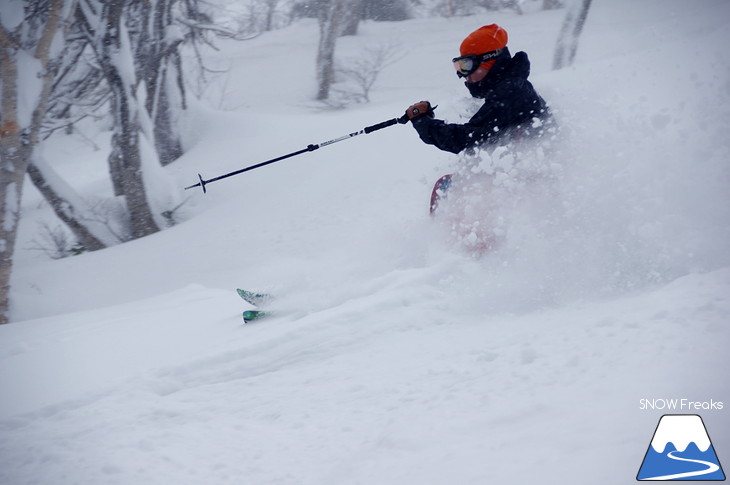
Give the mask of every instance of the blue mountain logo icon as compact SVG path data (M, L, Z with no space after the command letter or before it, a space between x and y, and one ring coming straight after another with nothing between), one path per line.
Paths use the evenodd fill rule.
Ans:
M704 423L699 415L664 415L660 419L637 476L638 481L658 481L681 480L704 481L722 481L726 478L708 434Z

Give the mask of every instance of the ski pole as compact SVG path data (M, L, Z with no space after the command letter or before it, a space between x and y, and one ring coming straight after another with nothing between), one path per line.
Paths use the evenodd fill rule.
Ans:
M335 139L315 144L309 144L306 148L269 160L250 166L222 175L206 180L203 179L202 175L198 174L199 182L191 186L185 187L185 190L197 187L202 187L203 193L207 193L206 186L207 184L249 171L289 158L327 146L362 134L368 134L381 129L397 124L404 124L408 122L408 118L405 114L404 116L387 120L364 128L359 131L348 134Z

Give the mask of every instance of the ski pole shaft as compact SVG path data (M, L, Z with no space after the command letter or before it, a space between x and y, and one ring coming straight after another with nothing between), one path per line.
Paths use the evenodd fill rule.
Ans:
M397 124L404 124L408 122L408 119L405 115L399 118L395 118L378 123L340 137L317 144L309 144L306 148L284 155L250 166L228 173L206 180L203 179L202 175L198 174L199 182L191 186L185 187L185 191L196 187L201 187L203 194L207 192L206 185L210 183L230 177L249 171L271 164L308 152L357 136L361 134L368 134L381 129Z

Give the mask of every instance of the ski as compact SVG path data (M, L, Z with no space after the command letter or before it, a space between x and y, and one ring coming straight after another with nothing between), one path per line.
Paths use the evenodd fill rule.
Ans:
M259 306L268 302L272 299L271 295L263 293L259 293L241 289L240 288L236 290L239 296L245 301L250 304L254 306Z
M244 323L248 323L259 320L265 317L270 316L271 312L266 311L254 310L250 310L242 312L242 318L243 316Z
M260 293L238 288L236 291L241 298L249 304L255 307L259 307L267 303L272 300L271 295L264 293ZM271 315L271 311L255 310L247 310L242 313L244 323L248 323L259 320L263 318Z

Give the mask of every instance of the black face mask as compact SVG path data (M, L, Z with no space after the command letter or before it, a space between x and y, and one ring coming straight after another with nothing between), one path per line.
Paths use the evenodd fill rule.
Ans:
M468 82L464 83L466 87L469 91L472 96L478 98L483 98L485 93L481 85L482 81L472 83Z
M492 83L491 79L493 79L495 74L499 75L498 73L502 70L504 65L503 62L508 59L511 59L511 55L508 48L504 47L501 51L494 66L490 70L485 77L480 81L472 83L465 81L465 85L473 97L480 98L484 98L489 88L487 87ZM488 77L491 81L486 81Z

